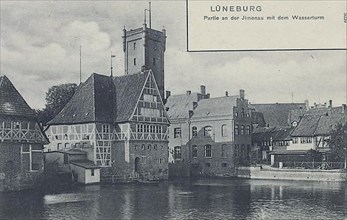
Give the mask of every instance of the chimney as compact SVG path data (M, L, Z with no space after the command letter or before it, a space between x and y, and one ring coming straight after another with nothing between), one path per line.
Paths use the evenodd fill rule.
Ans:
M309 100L305 99L307 100L304 100L305 106L307 111L309 108Z
M245 91L242 89L240 89L240 98L243 99L245 98Z
M329 100L329 108L332 108L332 100Z
M210 97L210 93L209 93L207 94L206 94L204 98L207 99L211 98Z
M187 90L186 93L186 95L191 95L191 91L189 90Z
M171 91L166 91L166 99L168 99L171 95Z
M203 96L206 95L206 88L203 84L202 86L201 84L200 89L201 92L200 92Z
M228 97L229 96L228 91L225 91L225 96Z

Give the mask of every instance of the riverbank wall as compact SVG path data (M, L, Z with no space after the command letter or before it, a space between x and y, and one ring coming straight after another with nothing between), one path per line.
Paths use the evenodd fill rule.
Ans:
M338 182L347 181L347 175L346 171L340 170L313 170L291 169L280 169L268 167L236 167L235 170L235 176L240 178L257 179L285 180L297 180L320 181L334 181Z

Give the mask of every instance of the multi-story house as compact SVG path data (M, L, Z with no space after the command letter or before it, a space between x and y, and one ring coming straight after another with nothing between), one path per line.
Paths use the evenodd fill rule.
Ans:
M170 96L165 106L171 122L169 135L170 163L170 175L188 176L193 175L226 176L232 176L235 165L248 164L248 153L250 149L251 141L251 120L250 111L248 107L248 101L244 96L244 91L240 90L240 96L229 96L226 92L226 96L217 98L209 98L209 94L206 94L204 85L200 93L192 93L189 91L183 95L178 95Z
M33 188L38 180L44 168L43 157L43 145L49 143L38 123L35 112L29 106L11 82L6 76L0 76L0 191L12 191Z
M346 104L339 107L332 107L331 103L329 106L317 107L312 108L304 113L300 118L300 120L297 125L291 133L291 140L289 145L283 150L274 150L271 154L271 164L275 165L282 161L284 163L289 162L307 162L311 161L309 151L314 150L320 154L321 154L320 160L327 161L329 160L329 140L332 132L339 124L344 125L346 122Z
M46 151L66 150L78 148L86 152L88 160L101 167L101 181L107 176L120 177L126 179L134 178L157 179L166 179L168 175L168 141L167 130L169 123L163 104L164 78L164 56L166 36L165 31L161 32L148 28L145 24L142 28L128 31L124 30L124 48L126 64L126 75L117 77L94 74L89 77L86 82L80 85L72 98L62 110L49 124L46 133L52 143L46 147Z

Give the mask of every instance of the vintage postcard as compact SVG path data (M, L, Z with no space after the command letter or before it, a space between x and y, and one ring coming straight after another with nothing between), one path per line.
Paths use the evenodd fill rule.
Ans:
M212 0L94 1L90 0L58 1L12 1L0 0L0 219L267 219L346 219L347 196L347 12L346 0Z

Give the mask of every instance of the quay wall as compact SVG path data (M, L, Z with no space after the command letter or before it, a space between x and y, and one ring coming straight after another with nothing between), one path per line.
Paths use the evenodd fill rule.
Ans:
M291 170L287 169L266 169L258 167L239 167L235 169L235 176L240 178L259 179L283 180L297 180L320 181L336 181L340 182L343 181L347 181L347 175L346 171L338 170L305 170L295 169Z

